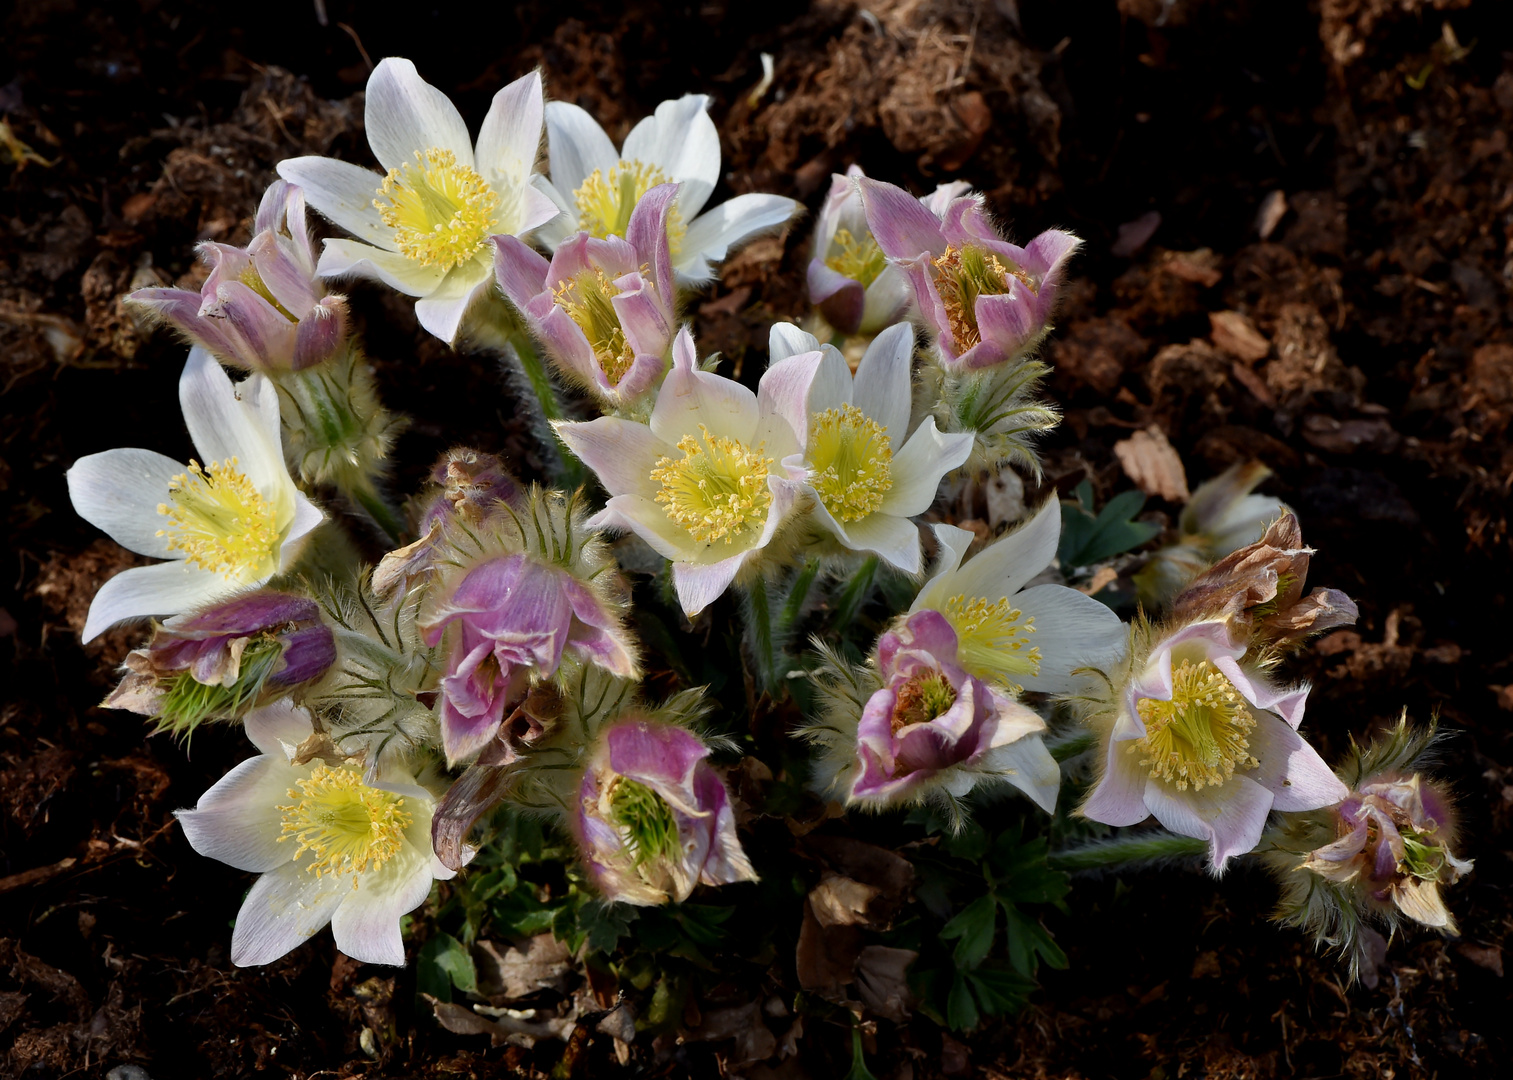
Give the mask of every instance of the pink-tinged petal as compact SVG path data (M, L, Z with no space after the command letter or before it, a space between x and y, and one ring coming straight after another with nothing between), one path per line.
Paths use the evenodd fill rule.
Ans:
M953 336L950 318L935 282L931 257L927 254L914 259L895 260L892 267L905 281L912 296L915 307L939 355L940 362L949 370L954 370L960 354Z
M241 870L259 873L270 871L294 858L296 844L278 842L282 834L282 812L278 806L287 801L287 791L292 781L282 753L277 756L262 755L242 761L200 797L195 809L177 811L175 815L193 849L200 854Z
M411 60L389 56L381 61L368 78L365 100L365 129L370 146L381 165L387 170L415 164L415 155L434 148L453 151L458 164L473 167L475 163L472 143L461 115L446 95L423 80Z
M1028 268L1042 276L1037 295L1038 318L1041 323L1047 322L1052 315L1059 288L1063 281L1070 258L1081 245L1080 239L1069 233L1057 230L1051 230L1039 234L1026 248L1025 255Z
M554 426L558 437L594 472L611 496L631 494L652 495L659 487L650 474L662 457L679 454L676 447L662 440L645 425L613 417L601 417L589 422L560 422Z
M937 257L944 254L947 244L941 230L940 221L913 196L897 186L862 177L856 181L865 207L869 229L886 255L894 259L913 259L927 253Z
M860 329L866 302L865 289L861 282L843 275L831 268L821 258L814 258L807 266L806 279L810 303L819 310L827 323L843 334L854 334Z
M297 318L303 318L305 312L319 300L321 295L313 285L313 268L307 268L297 255L294 245L286 238L277 233L265 232L254 237L246 251L258 276L277 302Z
M596 268L590 252L590 246L595 240L588 232L578 232L560 244L553 255L546 277L547 288L555 288L585 273L592 274Z
M659 367L666 367L661 357L667 352L674 332L673 311L656 291L637 274L620 277L615 284L622 290L611 298L611 303L618 317L627 342L637 356L651 354L657 358Z
M652 188L639 200L633 209L628 223L626 237L635 254L637 266L644 264L649 265L657 293L665 307L671 310L675 300L674 273L667 232L667 217L679 194L678 184L663 184Z
M715 770L706 766L696 772L694 784L697 800L702 807L713 808L714 818L710 848L699 872L699 882L715 886L758 880L758 876L739 842L733 810L728 793Z
M284 864L257 879L238 913L232 936L231 960L238 967L257 966L273 962L307 941L329 924L337 908L352 891L350 882L333 876L317 877L305 870L305 860Z
M1238 774L1223 785L1195 790L1179 791L1162 781L1151 778L1146 785L1145 800L1152 813L1169 831L1210 842L1210 870L1221 875L1229 858L1253 851L1259 843L1273 800L1271 792L1248 778Z
M725 592L740 569L746 553L742 552L711 564L701 565L685 562L676 562L673 566L674 585L681 605L689 619L695 617L706 607Z
M348 310L345 300L338 296L326 296L301 318L295 337L291 365L296 372L324 362L332 357L340 346L346 341L348 328Z
M589 655L597 665L618 676L630 677L636 668L635 658L617 613L604 607L593 593L571 577L564 577L562 586L576 620L567 644L581 654Z
M971 186L969 182L957 180L938 185L930 195L921 197L920 201L936 218L943 218L949 205L954 201L970 194Z
M1302 739L1293 728L1265 713L1255 716L1256 726L1250 734L1250 752L1260 763L1257 769L1244 773L1247 777L1271 791L1275 798L1274 809L1285 812L1311 810L1339 803L1349 795L1349 789L1325 763L1314 748Z
M690 731L673 725L631 720L614 724L604 733L609 755L609 765L614 772L640 782L673 789L684 810L693 809L693 775L698 763L709 755L710 749Z
M975 314L983 341L991 343L1006 357L1013 355L1038 337L1046 328L1039 320L1037 299L1024 284L1015 279L1010 282L1010 290L1007 294L978 296L975 303Z
M900 517L911 517L925 512L934 503L942 478L963 465L972 452L974 437L969 433L942 433L937 430L933 416L926 419L901 448L896 449L892 465L893 485L885 495L881 504L881 512Z
M807 442L811 414L850 401L851 377L849 369L839 354L816 351L791 356L770 365L759 381L758 406L764 422L756 440L767 444L766 453L775 457L784 456L802 448ZM782 423L786 431L772 423L774 419Z
M373 203L380 190L384 177L374 171L335 159L315 156L304 156L283 160L277 164L278 175L285 180L300 186L309 204L333 223L365 242L396 253L392 229L385 225Z
M1087 678L1070 674L1074 669L1087 666L1110 672L1128 648L1129 630L1114 612L1105 605L1080 591L1057 585L1048 584L1030 588L1016 595L1012 603L1028 617L1034 619L1033 645L1040 650L1041 657L1038 675L1015 676L1015 680L1028 690L1061 694L1074 692L1085 684Z
M543 136L544 104L540 71L532 71L497 91L481 127L476 147L476 169L491 184L503 181L519 184L524 182L535 166Z
M1137 824L1151 815L1145 800L1148 771L1138 765L1138 750L1133 754L1128 752L1131 744L1111 741L1107 748L1103 774L1079 809L1079 813L1088 819L1112 826L1123 827Z
M986 338L942 365L952 372L972 372L994 367L1004 363L1012 358L1012 352L1007 351L991 338ZM943 338L937 341L937 345L944 352Z
M69 495L75 512L128 550L155 558L182 558L183 553L170 550L167 536L159 535L166 520L155 508L167 500L170 483L186 471L185 466L169 457L149 450L122 448L85 456L77 460L66 473Z
M255 370L286 369L292 366L298 324L287 319L247 285L239 281L229 281L218 286L216 297L216 315L226 323L228 335L240 343L239 353L254 360L247 366Z
M1155 649L1177 654L1178 659L1211 660L1217 663L1218 658L1237 659L1245 654L1246 644L1235 641L1227 622L1218 620L1210 620L1190 624L1158 644Z
M208 350L224 362L248 368L253 360L241 354L241 341L232 339L223 320L203 317L200 313L204 300L201 293L178 289L143 289L131 293L127 298L130 303L142 306L155 316L162 319L193 343Z
M531 301L548 289L547 279L549 264L547 260L528 245L515 236L501 235L492 238L495 248L495 276L501 290L509 301L523 312Z
M252 710L244 720L244 730L250 741L264 754L286 760L294 749L314 732L310 714L285 697L266 705Z
M607 386L607 379L583 330L562 307L554 302L549 293L544 293L535 299L524 313L549 358L558 365L569 378L583 385L594 387Z
M1253 677L1242 669L1236 657L1220 655L1213 659L1214 665L1234 686L1237 691L1253 706L1276 713L1294 730L1298 729L1304 714L1309 688L1306 684L1284 689L1274 687L1263 677Z
M895 451L906 441L913 387L911 371L914 347L914 329L909 323L899 323L882 330L867 348L857 368L851 402L866 415L882 426L889 437Z
M756 395L742 385L732 380L698 370L692 335L685 325L674 340L672 369L658 394L649 423L650 430L663 441L674 444L685 435L699 433L701 424L713 434L732 438L744 444L751 443L758 427L759 413Z
M331 928L338 950L363 963L404 966L405 953L401 932L401 917L424 903L431 890L430 853L405 842L396 853L378 869L361 875L358 889L347 888L347 894L331 917Z
M635 357L630 367L612 388L607 378L601 374L599 382L606 397L622 403L632 402L653 389L665 372L667 364L660 353L643 352Z

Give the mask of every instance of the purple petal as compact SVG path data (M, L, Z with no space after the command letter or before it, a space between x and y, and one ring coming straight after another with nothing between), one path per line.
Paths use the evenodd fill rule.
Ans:
M1107 748L1103 774L1080 808L1079 813L1088 819L1112 826L1131 826L1145 820L1150 814L1145 799L1148 776L1146 770L1138 766L1136 756L1127 752L1130 744L1111 741Z
M275 686L295 686L321 677L335 662L337 655L333 631L322 623L288 633L282 660L282 667L269 678L269 684Z
M313 281L314 275L303 267L294 252L292 243L275 233L265 232L256 236L247 249L247 254L257 275L274 299L287 311L297 319L304 317L306 311L320 300L321 293L317 291Z
M495 275L501 289L512 304L523 311L532 299L547 290L548 261L516 236L497 235L492 238L495 245Z
M901 188L864 177L856 181L864 204L869 228L884 253L895 259L913 259L925 253L936 256L943 255L947 245L940 223L917 199Z
M611 298L611 303L618 317L627 342L637 356L649 355L655 357L659 367L666 368L662 358L668 350L674 331L674 311L658 292L649 286L639 274L627 274L613 282L620 292Z
M1007 357L1011 356L1045 329L1038 319L1038 310L1035 295L1021 282L1016 279L1011 281L1009 294L980 296L975 301L975 311L980 334L984 343L991 342Z
M692 732L674 725L637 720L613 723L604 735L611 769L616 773L659 788L671 787L685 793L683 801L693 800L692 775L697 764L710 754L709 748Z
M807 283L810 303L819 309L828 324L843 334L855 334L860 326L866 302L866 292L861 283L830 268L821 258L810 260L807 270Z
M667 217L678 196L680 184L663 184L652 188L639 200L633 209L628 223L626 237L634 251L637 265L646 264L650 266L655 287L664 304L670 307L675 300L673 269L667 233Z
M575 650L590 657L600 666L618 676L629 677L635 669L635 661L628 638L624 631L618 614L606 608L591 591L570 577L564 580L563 587L577 621L567 641Z
M337 296L327 296L305 314L298 324L291 362L293 370L298 371L320 364L331 358L346 340L348 309L344 298Z

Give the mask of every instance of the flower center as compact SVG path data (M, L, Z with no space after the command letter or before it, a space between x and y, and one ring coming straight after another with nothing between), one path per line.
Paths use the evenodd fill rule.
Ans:
M980 296L1004 295L1011 290L1011 278L1017 279L1035 293L1036 287L1028 275L1016 266L1006 266L995 254L971 245L959 249L948 244L945 254L933 260L935 284L942 301L953 338L958 349L964 351L980 343L981 339L975 308L976 299Z
M649 787L624 776L618 776L610 781L606 797L609 819L620 831L624 843L638 866L648 861L676 855L680 845L677 821L672 809L662 797Z
M327 875L359 874L382 866L400 850L405 829L414 821L411 814L403 810L404 798L393 793L364 785L356 768L320 765L286 792L293 803L276 807L283 812L281 842L294 838L299 845L295 858L310 850L315 856L305 869L319 877Z
M212 462L207 470L191 459L188 472L180 474L169 483L170 503L159 504L156 511L169 519L169 525L155 534L166 538L169 549L185 552L186 561L229 578L268 577L276 571L280 534L274 508L264 499L248 477L237 469L238 459L234 457L224 462Z
M870 286L886 268L887 258L870 232L865 232L860 240L855 238L849 230L842 228L836 231L830 249L832 253L824 261L829 268L846 277L858 281L864 288Z
M937 670L918 674L910 678L898 692L891 722L892 731L895 735L904 728L916 724L927 723L946 713L955 703L957 696L956 690L942 672Z
M878 511L892 486L891 471L892 454L890 440L884 428L854 405L846 404L817 414L812 418L810 439L811 483L827 510L841 522L857 521Z
M641 162L621 159L605 173L597 169L574 191L574 201L578 208L579 228L597 238L626 235L631 214L636 204L650 189L672 181L660 168ZM687 229L675 205L668 208L666 227L670 253L676 257Z
M669 518L685 529L695 541L708 544L723 538L728 546L746 533L762 526L773 498L766 482L773 461L762 453L763 446L752 451L736 440L713 435L701 424L702 441L689 434L678 441L677 448L685 454L682 460L662 456L650 476L662 485L654 500L663 506Z
M1236 768L1247 770L1259 767L1259 762L1248 750L1248 736L1257 724L1232 684L1207 660L1194 664L1184 660L1173 673L1173 691L1171 701L1143 697L1135 705L1148 733L1127 750L1145 754L1139 763L1150 768L1150 777L1174 784L1178 790L1222 785L1232 777Z
M1029 644L1029 636L1035 633L1034 617L1025 617L1021 610L1014 608L1007 597L991 603L984 598L957 596L948 600L943 613L958 635L958 659L964 668L981 678L1001 680L1011 675L1036 676L1040 671L1041 651Z
M385 224L393 230L396 247L405 256L427 266L449 270L474 258L492 233L500 198L473 168L458 164L453 151L434 148L415 152L416 164L407 163L388 172L374 202Z
M553 292L553 299L583 332L593 351L597 363L611 387L616 386L633 364L635 355L627 340L618 315L610 300L621 292L602 270L587 270L573 278L562 281Z

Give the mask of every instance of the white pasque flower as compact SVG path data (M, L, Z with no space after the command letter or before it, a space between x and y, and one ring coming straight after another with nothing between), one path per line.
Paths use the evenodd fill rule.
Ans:
M170 561L126 570L105 581L93 599L82 635L86 643L117 622L142 616L173 616L262 583L292 566L307 536L324 516L294 484L282 450L278 393L271 380L259 373L236 385L205 349L192 349L179 383L182 412L200 459L186 465L147 449L116 449L79 458L66 475L74 511L132 552Z
M454 341L467 307L492 287L494 246L487 242L492 235L525 235L559 214L557 206L533 185L532 174L538 154L543 122L543 95L540 74L534 71L498 91L484 120L475 148L460 113L444 94L420 78L412 61L391 57L382 61L370 76L366 89L365 124L371 150L388 175L334 159L308 155L279 162L279 176L302 187L308 204L358 239L327 239L317 269L321 277L355 275L375 278L416 299L416 318L426 330L445 341Z
M780 463L801 449L794 422L803 423L809 387L822 354L800 353L768 368L756 394L735 381L699 370L691 335L685 326L672 343L673 367L660 389L647 425L607 415L588 422L557 422L554 427L567 446L593 470L612 498L589 525L629 529L673 564L674 584L684 610L691 618L721 595L741 571L754 562L795 508L805 485Z
M392 767L380 787L364 783L362 767L347 761L332 765L319 758L296 766L297 748L313 733L309 714L285 699L248 714L245 731L262 754L243 761L201 796L195 808L175 813L192 847L200 854L260 875L245 898L233 930L231 959L238 966L263 965L280 958L330 924L339 950L365 963L404 965L405 955L399 919L427 900L433 879L449 879L455 875L433 855L430 836L435 797L399 767Z
M1061 525L1060 504L1052 498L1026 523L992 543L962 565L962 558L976 534L948 525L933 526L942 548L942 567L922 588L909 611L934 610L943 614L959 637L959 664L971 674L991 682L1010 682L1032 692L1069 693L1084 687L1084 680L1071 672L1085 666L1108 670L1127 650L1128 630L1111 609L1084 593L1055 583L1023 588L1055 559Z
M619 152L599 124L582 107L554 100L545 106L551 180L544 186L566 214L539 232L540 239L552 248L580 230L596 237L625 236L633 206L652 188L671 181L679 184L677 201L666 222L673 267L680 282L696 284L710 280L729 249L762 231L782 227L800 210L800 203L778 195L745 193L700 214L720 177L721 153L718 133L707 112L710 99L705 95L691 94L664 102L632 129Z
M868 347L854 375L838 350L789 323L777 323L770 331L770 364L797 354L820 351L823 356L810 388L803 451L782 463L793 471L801 471L815 495L814 519L847 549L875 553L908 574L921 570L920 532L910 518L930 508L943 476L963 464L973 449L974 435L941 433L930 416L909 435L914 337L912 325L901 323L882 330Z

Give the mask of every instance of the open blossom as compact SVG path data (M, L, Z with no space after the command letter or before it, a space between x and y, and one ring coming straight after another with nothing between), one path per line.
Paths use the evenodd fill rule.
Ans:
M761 232L780 228L801 209L796 201L772 194L746 193L701 213L720 176L721 154L718 134L707 112L709 97L692 93L663 103L633 128L619 152L594 118L577 105L556 101L546 104L551 193L565 214L541 232L541 238L553 248L579 230L597 238L626 236L634 206L654 188L670 182L678 184L677 201L668 213L665 225L673 266L679 282L696 284L710 280L730 249Z
M884 329L869 346L854 376L838 351L788 323L778 323L771 330L770 362L775 364L791 356L821 351L823 357L810 389L803 451L782 463L803 474L815 498L814 519L847 549L875 553L909 574L921 570L920 533L910 518L929 509L943 477L964 463L973 448L973 435L939 433L931 416L910 434L908 430L912 385L913 328L906 323Z
M1046 333L1067 262L1081 242L1069 232L1046 230L1022 249L1002 239L986 215L980 196L954 198L938 216L903 189L866 178L857 179L871 232L884 253L906 275L920 316L934 335L942 366L951 371L973 371L1003 364L1039 342Z
M195 851L243 870L260 874L241 907L232 936L231 960L238 966L263 965L278 959L330 924L338 948L353 959L374 964L402 965L406 961L399 920L426 900L434 880L454 877L433 855L429 839L435 796L397 767L377 786L366 784L358 764L317 758L297 765L298 749L313 734L309 714L285 700L254 711L246 718L246 733L262 754L242 762L201 796L195 808L176 815Z
M922 610L882 636L877 646L877 661L884 685L867 699L856 733L856 762L848 800L880 806L917 799L938 785L959 798L983 781L1002 780L1019 788L1047 812L1054 811L1060 777L1059 767L1043 745L1046 724L1040 715L961 667L959 635L939 611Z
M672 724L633 717L615 721L600 732L599 743L584 772L571 818L583 860L594 883L609 900L647 906L686 901L697 884L720 885L756 880L757 876L737 838L733 809L723 781L706 759L711 750L692 732Z
M559 214L558 208L531 181L543 125L543 95L539 73L532 72L497 92L474 145L460 113L444 94L421 79L411 61L390 57L375 67L366 88L365 127L371 149L387 175L334 159L310 156L287 159L278 165L279 176L302 187L311 206L357 239L327 239L317 270L322 277L356 275L375 278L416 299L415 312L420 325L443 341L454 341L467 308L492 287L494 249L487 241L494 235L526 235Z
M329 294L316 276L315 256L306 222L304 194L299 187L279 179L263 195L254 223L254 237L245 249L208 241L199 246L199 253L213 268L198 292L173 288L140 289L127 299L145 307L225 363L253 372L299 371L330 359L346 340L348 316L345 299Z
M674 583L684 611L692 617L721 595L740 572L753 564L797 505L804 485L780 463L802 448L796 430L807 422L807 400L821 353L799 353L768 368L755 395L741 384L698 369L692 337L685 327L673 342L673 367L659 392L648 425L610 416L583 423L557 422L557 434L595 473L612 498L589 525L629 529L673 564Z
M151 615L175 615L259 585L292 567L308 535L324 518L295 485L283 458L278 393L267 377L258 374L235 386L207 351L192 349L179 384L183 416L200 459L185 465L146 449L117 449L80 458L66 474L75 511L133 552L169 561L123 571L102 585L92 602L82 637L87 643L116 622Z
M600 238L582 231L558 246L550 263L516 237L497 236L496 274L503 293L519 310L563 375L591 392L606 408L621 409L651 394L666 371L676 319L674 284L666 227L676 194L676 184L652 188L632 208L623 239L616 234Z
M959 662L971 675L994 682L1010 683L1035 692L1066 693L1083 687L1083 679L1073 672L1082 666L1108 670L1124 655L1128 631L1110 608L1080 592L1055 583L1024 587L1054 561L1061 528L1060 506L1051 499L1025 524L995 541L963 564L962 560L976 534L944 524L933 527L943 553L940 569L921 589L909 611L940 611L959 639Z
M896 267L892 266L868 228L864 208L854 180L865 175L859 166L851 165L845 175L833 174L831 187L817 217L812 256L806 272L809 299L830 325L842 334L875 334L904 317L911 303L910 286ZM934 193L920 201L939 218L950 201L966 194L971 188L966 182L956 181L939 185Z

